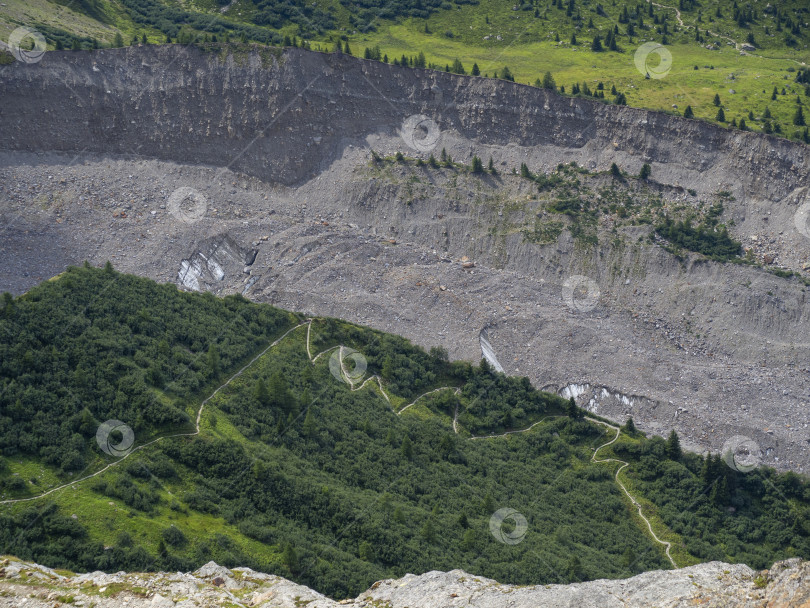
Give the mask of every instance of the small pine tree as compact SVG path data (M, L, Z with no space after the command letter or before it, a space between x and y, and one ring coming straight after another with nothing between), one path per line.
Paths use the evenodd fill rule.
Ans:
M722 107L720 107L715 118L716 121L721 122L726 122L726 119L724 111Z
M307 411L302 427L303 434L307 437L312 438L314 437L317 431L317 427L315 419L312 413L312 409L310 407Z
M644 163L641 168L639 176L641 180L646 180L650 177L651 173L651 167L648 163Z
M578 44L577 41L575 34L573 32L570 40L570 44L572 45L576 45Z
M681 458L682 454L679 438L674 428L669 435L666 444L666 453L668 458L676 461Z
M693 118L694 116L693 110L691 106L692 105L687 105L685 109L683 114L684 118Z
M747 130L747 126L746 122L744 118L741 118L738 126L740 130Z
M413 447L410 438L406 435L403 440L401 446L401 453L404 458L410 461L413 457Z
M802 106L797 106L796 111L793 118L793 124L797 126L805 126L806 124L805 118L803 112Z
M778 90L777 92L777 87L774 87L773 90L771 97L771 100L776 100L777 98Z
M556 90L556 83L551 73L548 71L543 75L542 88L550 90Z
M488 166L488 170L491 174L496 175L497 171L494 165L493 158L491 157L490 156Z
M420 532L422 537L429 543L435 542L436 538L436 533L434 524L431 517L428 517L425 523L422 527Z
M627 434L632 436L637 433L637 429L631 416L627 420L625 424L622 428Z
M619 168L616 163L612 163L610 169L610 173L613 178L620 179L622 178L621 170Z
M122 36L120 32L116 32L114 39L113 46L117 48L120 48L124 46L124 41Z
M579 417L579 409L572 395L569 399L566 405L566 413L568 417L575 419Z
M269 392L267 386L263 380L259 379L256 383L254 390L254 396L259 403L264 406L268 406L270 403L270 397Z
M291 543L287 543L284 548L282 555L282 561L287 568L292 572L296 572L299 566L297 553Z
M475 154L472 159L471 169L472 173L477 174L483 173L483 164L480 158Z
M721 101L718 93L714 96L713 103L716 107L719 107L721 105Z
M591 45L591 51L596 52L602 52L603 50L602 42L601 41L601 37L597 35L594 38Z
M480 76L480 71L479 66L475 62L472 67L471 74L474 76Z
M350 42L346 41L344 49L345 54L350 55L352 55L352 52L350 48L349 43Z

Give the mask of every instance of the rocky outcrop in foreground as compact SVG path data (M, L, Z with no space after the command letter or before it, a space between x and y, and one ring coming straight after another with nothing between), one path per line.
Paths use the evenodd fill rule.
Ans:
M665 606L671 608L692 606L713 607L743 606L749 608L810 607L810 562L803 562L797 558L776 563L770 570L756 572L746 566L713 562L676 570L648 572L626 580L601 580L578 584L525 586L505 585L458 570L428 573L378 582L356 599L336 602L314 591L280 577L256 572L248 568L227 569L211 562L192 573L91 573L79 575L7 558L0 561L0 607L55 608L67 603L80 608L169 608L226 607L239 606L327 608L341 606L402 608L406 607L437 608L464 606L490 608L580 607L593 608Z

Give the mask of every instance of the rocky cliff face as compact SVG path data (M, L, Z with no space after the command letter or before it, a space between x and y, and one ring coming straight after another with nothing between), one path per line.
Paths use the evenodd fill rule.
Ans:
M394 67L377 62L297 50L223 53L175 46L47 53L39 63L0 66L0 215L2 222L0 289L20 292L72 262L114 263L117 268L189 288L234 293L297 310L340 317L404 335L427 348L442 343L454 358L481 359L480 331L486 327L491 352L509 374L527 375L536 386L566 391L592 410L621 422L631 415L642 429L664 435L677 428L685 448L717 451L740 435L754 440L761 463L807 472L810 455L810 313L805 285L750 267L716 263L688 255L680 260L648 240L650 225L616 227L609 213L601 217L595 245L584 247L566 230L540 241L525 238L537 219L547 222L536 185L509 173L522 163L547 171L568 161L601 172L615 162L631 174L650 162L654 181L637 188L629 179L621 187L634 197L645 188L667 208L698 208L726 190L724 222L762 262L801 272L810 262L809 200L805 181L810 153L805 145L652 112L604 104L501 81ZM444 148L457 161L492 157L501 174L480 176L410 165L380 169L370 165L371 151L427 158ZM587 185L594 191L615 186L609 176L591 175ZM587 306L571 303L585 285Z
M247 606L283 608L334 608L338 606L404 608L408 607L445 608L468 606L475 608L560 608L574 606L585 608L646 608L650 606L726 608L733 605L751 608L805 608L810 605L810 564L796 559L777 563L769 571L755 572L745 566L714 562L677 570L648 572L625 580L601 580L577 584L515 587L455 570L448 572L431 572L378 582L355 599L337 602L284 578L256 572L248 568L227 569L211 562L193 573L109 574L98 572L78 575L12 559L0 560L0 607L52 608L67 604L83 608L173 608Z
M16 63L0 68L3 91L1 139L5 148L15 150L130 154L188 163L227 167L267 181L291 185L311 179L340 157L348 146L363 146L370 135L398 130L408 116L421 114L433 120L441 131L453 132L455 140L448 149L458 159L468 159L468 141L481 148L509 146L524 148L530 165L552 167L562 160L581 159L584 165L602 166L614 161L632 173L649 161L659 181L710 192L725 188L744 199L759 197L777 200L806 184L810 153L806 146L780 139L725 129L701 122L638 109L610 106L592 100L567 98L542 89L490 79L465 77L430 70L404 69L342 55L306 52L298 49L224 55L218 49L205 53L192 46L142 46L92 52L50 52L37 64Z

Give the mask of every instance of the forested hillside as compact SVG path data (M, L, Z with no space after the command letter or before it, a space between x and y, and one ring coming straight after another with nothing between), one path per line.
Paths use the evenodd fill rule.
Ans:
M607 429L558 396L535 391L527 380L493 372L488 365L448 361L443 349L422 350L403 339L333 319L310 319L232 296L220 299L117 273L108 265L106 269L74 268L17 299L5 294L0 315L0 423L4 435L0 474L0 551L48 565L83 570L190 570L210 560L281 574L335 597L354 596L378 579L455 568L513 583L549 583L620 577L670 564L614 478L620 459L630 464L619 476L641 503L658 536L671 543L678 566L710 559L744 561L757 568L789 555L810 556L810 486L803 478L762 469L740 473L718 460L681 452L676 436L647 439L632 428ZM133 429L134 445L112 457L97 438L99 427L111 417ZM492 521L504 507L525 517L525 529L518 520Z

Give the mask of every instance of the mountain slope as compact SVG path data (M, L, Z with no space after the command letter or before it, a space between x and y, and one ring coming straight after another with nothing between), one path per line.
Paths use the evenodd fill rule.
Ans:
M295 0L248 0L179 2L175 0L85 0L68 4L49 0L11 0L0 8L0 34L9 34L20 24L43 33L50 48L81 48L174 40L182 43L229 39L289 46L300 43L315 49L332 50L336 42L350 44L356 55L442 70L506 77L505 66L520 83L538 84L548 70L568 92L581 86L595 91L600 80L609 92L615 86L629 105L682 113L688 105L696 117L726 124L808 140L803 121L794 121L797 101L801 104L808 79L806 69L808 54L807 8L798 0L781 1L778 6L739 5L733 0L720 0L709 7L693 1L665 3L620 1L602 4L576 0L508 4L492 1L389 0L381 2L327 0L316 4ZM722 107L726 118L719 120L717 104Z
M93 404L66 443L52 442L49 447L60 454L71 449L90 464L80 473L70 469L75 459L61 462L64 472L47 465L49 449L35 451L37 426L31 440L2 460L2 550L54 566L81 569L190 569L214 558L227 565L245 564L287 576L334 597L352 596L384 576L458 567L513 583L561 582L621 576L666 565L663 547L653 539L632 500L638 502L658 535L672 543L676 564L694 563L722 546L724 559L743 559L760 568L781 556L808 555L808 484L797 476L760 469L745 473L709 459L681 452L675 440L646 439L631 429L606 433L578 409L555 395L535 392L526 378L510 378L482 366L448 362L442 348L425 353L403 339L326 318L294 324L290 314L233 298L192 295L106 269L75 268L17 299L5 299L1 322L5 345L29 344L32 360L59 350L42 311L51 310L54 317L86 314L88 297L94 303L89 325L71 339L85 340L88 354L121 344L134 345L104 372L126 397L129 378L141 378L149 394L162 395L154 360L142 357L153 339L168 341L183 325L172 320L177 309L204 328L207 312L230 306L239 312L237 320L208 333L207 352L223 352L205 399L187 399L185 412L198 424L168 427L160 409L139 406L122 412L114 426L101 419L110 412ZM229 347L256 332L238 318L274 319L276 339L243 362L225 362ZM137 308L142 302L158 302L150 322L133 324L127 337L115 329L122 318L116 302ZM1 400L28 377L31 370L5 367ZM2 425L12 433L32 409L11 409L6 401ZM59 399L66 426L81 403ZM611 458L615 454L630 467L618 475L631 494L625 495L613 478L620 463ZM163 439L154 440L148 429L160 429ZM65 364L74 374L81 361ZM678 503L692 492L689 505Z
M344 56L233 45L201 48L170 46L49 54L38 64L0 66L7 103L1 107L2 214L5 220L3 288L18 292L57 271L86 259L98 266L111 258L121 270L222 294L233 293L313 314L346 318L405 336L428 349L440 340L452 359L478 360L483 327L505 370L555 391L572 389L579 403L622 424L631 415L642 429L666 436L674 427L691 450L718 451L734 436L747 436L758 444L765 464L804 472L808 462L810 319L806 304L809 261L805 167L810 162L806 146L756 134L730 131L691 120L557 94L513 83L396 67ZM744 245L740 256L714 256L713 236ZM570 280L591 298L578 309ZM498 172L471 172L475 156ZM182 199L194 203L191 215L173 205ZM202 263L215 251L216 266ZM652 175L640 177L646 163Z

